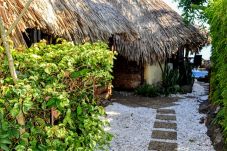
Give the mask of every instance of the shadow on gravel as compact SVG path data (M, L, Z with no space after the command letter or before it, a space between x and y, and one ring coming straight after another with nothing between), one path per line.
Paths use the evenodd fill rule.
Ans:
M180 98L174 97L155 97L149 98L151 97L145 97L134 95L133 93L129 92L120 92L114 91L111 101L114 102L116 102L127 106L134 107L149 107L155 109L167 107L169 107L177 104L174 103Z

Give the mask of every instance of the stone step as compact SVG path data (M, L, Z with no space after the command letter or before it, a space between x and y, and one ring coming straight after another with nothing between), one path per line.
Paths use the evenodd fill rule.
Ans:
M170 109L157 109L157 113L162 114L176 114L175 111L176 110Z
M171 143L156 141L151 141L148 148L149 150L162 151L177 151L177 143Z
M167 131L153 130L152 133L152 138L157 139L164 139L173 140L177 140L177 132L171 131Z
M156 117L156 119L163 120L177 121L176 120L176 116L170 115L161 115L157 114Z
M176 123L176 121L172 120L166 120L156 119L157 122L170 123Z
M163 122L155 121L154 126L154 128L159 128L172 129L176 130L177 128L177 124L175 123L171 123Z

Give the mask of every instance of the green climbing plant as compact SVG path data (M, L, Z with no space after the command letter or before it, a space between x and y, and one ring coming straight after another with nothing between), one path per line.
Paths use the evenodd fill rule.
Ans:
M226 77L227 73L227 39L226 35L227 31L227 1L223 0L216 0L211 3L209 9L205 10L208 17L210 26L210 30L212 39L212 48L213 46L211 61L212 59L212 63L211 84L211 94L210 92L211 99L214 103L219 104L222 108L218 115L219 118L218 123L223 127L224 133L226 137L226 143L227 141L227 81Z

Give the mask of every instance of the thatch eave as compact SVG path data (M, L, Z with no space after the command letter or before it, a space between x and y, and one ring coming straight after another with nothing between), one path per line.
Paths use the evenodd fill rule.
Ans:
M173 10L161 0L90 0L35 0L12 34L11 36L16 45L25 43L22 34L27 28L37 28L47 33L74 41L76 43L82 43L86 41L95 41L100 40L108 42L109 38L114 35L115 47L119 54L125 57L129 60L137 61L139 63L152 63L158 61L156 60L162 61L172 54L180 50L185 48L192 51L196 51L208 42L206 38L198 29L191 25L186 25L183 21L182 17ZM6 28L8 28L18 16L20 12L23 8L27 0L0 0L0 14L4 21Z
M208 42L207 41L206 36L198 29L191 25L186 25L184 22L182 17L174 11L166 4L161 0L133 0L135 1L127 0L122 1L120 0L108 0L109 5L116 7L129 21L133 22L136 27L138 33L141 38L135 41L127 42L123 40L119 37L116 41L116 46L118 52L129 60L140 62L150 63L151 64L157 61L157 60L162 61L173 54L180 50L185 48L191 51L197 51Z
M11 36L16 45L24 44L22 33L28 28L34 28L39 29L46 33L72 40L77 43L88 41L95 41L99 40L108 41L108 38L112 35L118 35L125 40L133 40L137 38L137 34L132 24L123 16L111 6L103 5L102 6L98 3L88 0L36 0L32 2L32 3L27 12L24 16L14 31ZM0 0L0 14L7 29L10 27L21 11L24 7L26 0Z

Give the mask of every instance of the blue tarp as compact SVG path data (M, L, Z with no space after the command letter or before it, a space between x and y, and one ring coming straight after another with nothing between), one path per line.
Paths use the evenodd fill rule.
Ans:
M203 78L208 75L208 71L194 70L192 70L192 76L195 78Z

